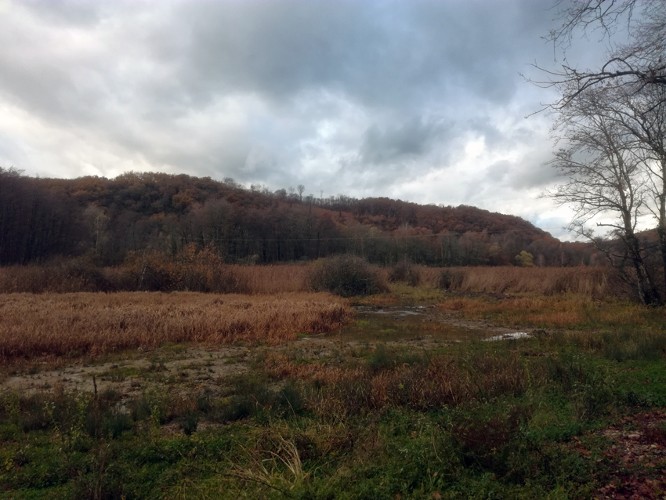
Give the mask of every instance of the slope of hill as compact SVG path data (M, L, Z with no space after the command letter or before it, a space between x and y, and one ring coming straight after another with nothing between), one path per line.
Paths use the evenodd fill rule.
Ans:
M211 248L229 262L254 262L263 263L312 259L342 252L353 252L378 263L389 264L406 257L416 262L431 265L509 265L521 250L530 251L539 265L576 265L589 262L592 251L586 245L563 243L518 217L490 212L469 206L445 207L418 204L381 198L355 199L342 196L324 199L318 199L282 189L272 192L255 185L247 190L230 179L220 182L207 178L157 173L127 173L113 179L86 177L70 180L23 177L13 170L0 170L0 264L23 263L40 261L57 256L89 255L101 264L110 265L121 262L133 253L149 250L176 256L187 245Z

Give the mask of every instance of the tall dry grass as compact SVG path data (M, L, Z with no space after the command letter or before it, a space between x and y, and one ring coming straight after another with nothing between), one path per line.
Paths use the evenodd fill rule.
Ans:
M311 334L331 331L338 328L351 317L351 310L342 300L327 294L293 293L270 296L214 295L210 294L178 292L170 294L158 293L124 293L110 294L88 293L62 294L18 294L0 295L0 359L28 358L35 356L66 356L97 355L130 348L152 348L166 343L197 342L216 344L239 342L278 343L294 339L301 333Z
M148 259L132 261L116 267L99 268L84 259L75 259L43 265L14 266L0 267L0 293L46 293L144 291L194 291L224 293L270 294L308 291L308 273L311 268L309 264L257 265L253 266L217 263L213 265L199 262L170 262L151 255Z
M287 292L302 292L308 290L308 276L312 264L304 263L302 264L256 265L251 266L243 265L230 265L229 268L239 279L244 285L249 293L256 294L271 294Z
M157 254L137 256L119 267L100 268L83 258L58 261L46 265L12 266L0 268L0 293L37 293L54 292L61 293L87 291L194 291L224 293L272 294L287 292L301 292L310 290L310 277L318 266L316 262L270 265L249 265L226 264L204 252L192 255L187 253L173 262ZM621 292L607 269L584 267L569 268L471 267L443 268L409 265L409 275L402 278L395 275L397 268L380 268L369 266L386 281L407 281L413 286L419 285L429 288L439 288L462 293L488 293L492 294L531 293L546 295L573 293L599 298L617 295Z
M566 293L581 294L596 298L603 298L615 293L616 285L610 277L608 269L596 267L524 267L505 266L503 267L472 267L436 268L420 267L419 271L424 285L464 293L488 293L495 294L518 293L533 293L543 295L552 295Z
M475 353L461 357L437 355L406 363L398 359L391 359L395 354L388 354L388 361L394 361L378 369L370 363L366 365L333 366L323 363L303 363L291 360L284 353L274 353L268 356L263 365L268 375L280 379L295 379L313 383L318 389L311 397L310 403L313 411L323 417L343 417L369 410L382 409L395 406L402 406L424 411L445 406L452 406L478 399L490 399L503 395L520 395L527 390L531 382L542 382L530 377L526 365L517 354L491 351Z

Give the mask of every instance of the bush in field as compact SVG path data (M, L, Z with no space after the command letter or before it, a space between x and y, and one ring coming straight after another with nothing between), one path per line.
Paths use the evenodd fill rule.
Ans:
M438 283L438 287L443 290L448 291L455 290L460 288L463 282L464 278L464 273L460 270L451 270L447 269L442 271L439 277Z
M321 260L316 263L309 277L310 286L316 291L328 291L344 297L375 294L387 290L386 285L378 273L370 265L366 260L350 255L341 255Z
M388 276L389 282L404 282L411 286L418 286L421 281L421 276L419 271L410 261L405 259L399 262L390 269Z
M515 256L514 260L519 267L534 267L534 256L529 252L522 250L519 254Z
M96 266L90 259L83 257L63 261L59 266L53 268L62 287L59 291L100 291L104 292L113 291L115 287L107 278L99 267Z
M125 267L133 278L132 290L151 291L188 291L226 293L243 293L247 288L240 277L210 248L197 249L192 245L187 245L174 259L157 252L132 256Z

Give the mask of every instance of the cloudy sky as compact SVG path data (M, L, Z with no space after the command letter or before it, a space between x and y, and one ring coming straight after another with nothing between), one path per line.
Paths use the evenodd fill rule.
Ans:
M523 217L562 239L569 212L539 197L556 179L545 163L551 156L550 117L545 113L526 118L556 96L525 81L521 73L535 75L529 64L556 65L553 47L541 38L554 26L555 13L549 0L113 0L0 0L0 165L43 177L115 176L126 171L157 171L233 179L245 185L260 184L272 190L303 184L307 195L388 196L417 202L450 205L466 204Z

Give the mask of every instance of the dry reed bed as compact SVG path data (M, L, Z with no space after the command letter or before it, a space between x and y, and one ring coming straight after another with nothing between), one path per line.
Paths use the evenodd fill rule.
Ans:
M310 291L309 277L316 262L290 264L262 265L211 264L199 262L175 264L155 258L150 268L164 282L156 283L140 283L139 276L145 275L143 266L122 265L116 268L97 268L83 261L73 260L47 266L13 266L0 268L0 293L43 292L115 291L143 289L164 290L182 290L268 294ZM577 293L600 298L612 295L617 284L609 281L607 270L602 268L580 267L572 268L473 267L437 268L413 265L423 286L465 293L535 293L545 295L564 293ZM392 268L382 268L381 274L386 280Z
M260 265L246 266L248 265L229 265L228 268L237 276L239 280L246 288L248 293L257 294L272 294L286 292L301 292L309 290L308 277L310 271L312 268L310 263L298 264Z
M294 339L300 332L309 334L327 332L338 328L351 317L352 312L343 300L327 294L295 293L272 296L218 295L195 293L127 293L112 294L86 293L33 295L29 294L0 295L0 359L26 358L36 356L65 356L96 355L131 348L152 348L166 343L195 342L218 344L245 342L274 344Z
M508 293L535 293L545 295L551 295L565 293L577 293L599 298L607 296L612 285L609 281L607 269L595 267L529 267L525 268L512 266L494 267L473 267L431 268L419 266L422 281L424 285L434 287L440 286L443 274L447 275L447 280L450 285L449 290L458 292L493 293L501 294Z
M506 296L496 299L480 296L473 297L453 296L438 304L439 310L453 313L464 318L473 319L492 318L493 324L518 328L539 328L567 330L593 330L619 328L629 331L641 330L643 335L652 331L660 333L664 331L663 313L658 309L647 309L638 303L616 300L597 300L583 294L564 294L557 296L534 296L524 295Z
M168 261L162 261L155 259L150 267L151 272L146 273L140 262L135 265L123 265L116 267L98 268L87 262L74 259L72 260L44 266L36 265L0 267L0 293L67 293L76 292L153 290L174 291L179 290L263 294L309 291L308 276L311 267L309 263L268 265L209 264L201 263L175 265ZM142 283L139 276L152 274L153 278Z

